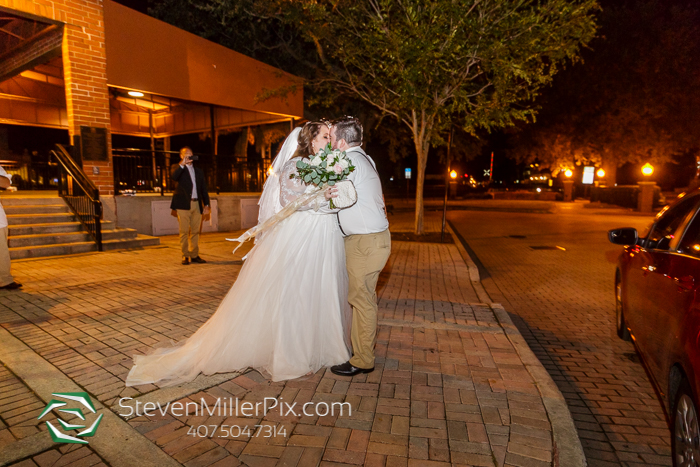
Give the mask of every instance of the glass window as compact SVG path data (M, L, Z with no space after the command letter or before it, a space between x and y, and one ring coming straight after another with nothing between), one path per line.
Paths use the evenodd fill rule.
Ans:
M692 256L700 259L700 215L696 215L685 232L678 248L678 251L683 254Z
M646 244L646 248L653 249L667 250L674 238L678 229L686 218L694 209L698 200L698 195L686 197L665 212L655 224L652 231L647 238Z

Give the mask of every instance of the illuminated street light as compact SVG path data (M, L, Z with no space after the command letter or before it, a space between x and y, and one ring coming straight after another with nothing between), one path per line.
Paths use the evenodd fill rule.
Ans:
M129 91L128 94L129 96L134 97L142 97L145 95L141 92L135 91Z
M604 170L602 168L597 171L597 175L600 179L601 178L605 177L606 174Z
M573 171L571 169L567 169L564 174L567 178L571 178L573 174Z
M450 173L450 177L453 179L456 179L457 177L457 172L454 170L453 169Z
M642 169L641 170L643 175L646 176L650 176L652 175L654 171L654 167L651 164L647 163L642 167Z

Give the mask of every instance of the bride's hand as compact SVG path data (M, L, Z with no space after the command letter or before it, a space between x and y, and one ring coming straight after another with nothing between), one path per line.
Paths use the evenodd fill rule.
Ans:
M328 201L332 198L336 198L338 196L337 193L337 188L331 186L327 188L324 192L325 199Z

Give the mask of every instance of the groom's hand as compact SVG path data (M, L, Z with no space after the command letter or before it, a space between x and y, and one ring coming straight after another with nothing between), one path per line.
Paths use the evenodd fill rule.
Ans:
M326 189L324 193L325 198L327 201L338 196L337 192L337 188L331 186Z

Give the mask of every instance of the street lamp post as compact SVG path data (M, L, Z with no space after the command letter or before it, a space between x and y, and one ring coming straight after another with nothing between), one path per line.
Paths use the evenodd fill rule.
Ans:
M448 138L447 159L447 166L445 184L445 190L443 212L442 224L441 239L441 243L444 243L444 237L446 226L446 221L447 203L448 195L450 170L451 158L451 150L453 133L453 129L451 128Z
M654 174L654 167L649 163L647 163L642 166L641 171L645 179L637 182L640 188L638 199L638 210L642 213L651 213L653 209L653 202L655 186L655 181L650 181L649 178Z
M569 202L573 201L573 190L574 180L570 179L573 175L573 172L570 168L565 170L564 174L566 178L563 182L564 188L564 201Z

